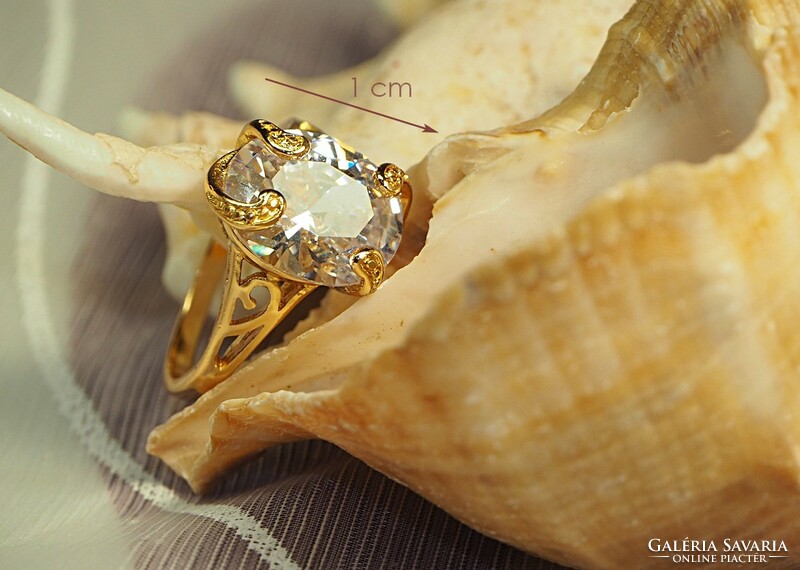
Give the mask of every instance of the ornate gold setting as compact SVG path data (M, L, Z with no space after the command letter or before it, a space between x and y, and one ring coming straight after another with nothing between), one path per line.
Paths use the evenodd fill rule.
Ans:
M362 283L345 288L345 292L352 295L361 296L369 295L378 289L384 279L385 271L385 263L382 255L377 249L363 249L352 255L350 261L354 271L361 279Z
M270 192L262 194L257 202L251 204L241 203L218 194L212 190L206 190L206 197L218 216L231 225L239 229L256 229L271 226L281 217L286 207L285 200L279 192Z
M303 136L287 132L271 122L261 119L257 119L247 124L241 132L237 140L237 144L240 148L255 138L260 140L276 155L289 159L299 159L306 155L310 149L310 142Z
M235 247L229 247L227 251L218 243L212 240L193 285L188 292L173 332L164 370L167 388L173 392L181 392L191 388L205 392L232 374L299 302L316 289L317 285L285 280L260 268L253 272L244 270L245 256ZM208 342L199 359L195 358L210 304L224 271L225 278L221 305ZM267 289L268 301L259 307L254 292L258 288ZM243 308L237 314L238 304Z
M206 198L216 214L225 222L239 229L257 229L267 227L274 224L284 213L286 206L285 199L278 191L264 192L256 203L245 203L234 200L224 194L224 180L228 165L238 151L235 150L225 154L212 165L208 173L206 183Z
M226 153L210 166L205 186L207 200L221 222L228 241L227 249L213 240L186 297L174 329L164 368L166 385L170 391L179 392L192 388L203 393L231 375L256 349L267 336L305 297L319 286L282 273L249 250L239 231L264 229L276 223L286 211L286 199L276 190L263 192L255 203L243 203L232 199L224 194L226 176L230 163L243 146L256 139L265 144L270 152L286 160L301 160L310 151L310 141L303 136L289 132L268 121L258 119L250 122L242 130L237 140L237 149ZM339 290L351 295L366 296L377 290L385 278L385 263L382 253L378 249L364 248L350 256L350 264L360 283ZM411 187L403 170L394 164L386 163L379 166L373 178L372 191L379 196L399 200L405 217L411 205ZM222 300L211 334L199 357L197 355L208 310L221 281L223 283ZM320 131L305 121L293 123L292 127L305 131ZM259 302L254 293L258 289L265 289L269 300ZM340 141L336 141L349 151L356 152Z
M270 145L273 151L283 153L284 155L296 157L301 156L307 153L309 149L309 143L303 136L282 132L284 131L271 131L268 136L267 141Z
M407 180L407 176L401 168L391 163L385 163L380 165L374 175L375 184L380 188L380 195L384 197L395 197L400 194Z

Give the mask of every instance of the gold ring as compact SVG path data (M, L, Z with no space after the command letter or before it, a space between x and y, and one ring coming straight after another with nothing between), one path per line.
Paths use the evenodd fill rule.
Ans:
M213 240L188 292L174 328L165 364L165 380L169 391L178 392L192 388L203 393L228 377L249 357L272 330L311 292L322 285L357 297L373 293L383 281L385 269L399 247L404 221L411 202L411 188L403 170L391 163L375 165L358 152L305 121L295 121L283 128L264 120L254 120L244 127L237 141L238 148L220 157L209 169L205 187L207 200L220 221L227 240L226 247ZM201 355L196 358L208 312L220 284L224 284L217 317ZM255 294L259 288L267 291L266 299Z

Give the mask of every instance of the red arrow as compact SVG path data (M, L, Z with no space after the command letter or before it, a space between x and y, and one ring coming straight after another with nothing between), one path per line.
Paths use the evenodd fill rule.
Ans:
M285 83L269 78L265 78L267 81L295 90L324 99L382 117L421 129L423 133L437 133L437 130L427 124L420 125L396 117L359 106L337 99L301 88L300 87Z

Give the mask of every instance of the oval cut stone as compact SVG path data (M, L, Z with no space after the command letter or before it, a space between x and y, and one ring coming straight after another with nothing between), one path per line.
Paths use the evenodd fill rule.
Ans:
M323 132L295 127L286 131L307 137L312 148L301 160L289 160L272 154L266 145L256 140L242 147L228 166L225 182L225 193L234 199L245 202L254 202L260 193L274 189L282 194L286 201L286 209L282 217L272 226L258 230L235 230L243 243L269 266L288 277L331 287L345 287L361 282L350 265L350 256L366 247L378 250L388 265L399 247L403 224L403 210L399 198L382 197L374 179L377 166L361 155Z

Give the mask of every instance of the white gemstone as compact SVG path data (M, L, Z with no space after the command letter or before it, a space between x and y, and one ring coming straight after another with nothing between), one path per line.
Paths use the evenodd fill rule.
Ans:
M278 158L267 151L266 146L259 139L254 139L242 147L232 159L228 166L224 189L224 193L231 198L240 202L249 203L254 203L260 193L272 189L272 179L278 171Z
M286 198L287 205L285 214L278 223L283 227L286 236L290 238L302 229L313 233L320 237L349 238L356 238L372 217L373 213L369 195L365 186L326 163L306 161L290 161L284 165L273 179L273 187Z
M262 142L254 141L245 146L230 163L225 184L225 193L235 199L251 202L262 191L274 188L284 196L287 206L283 216L275 225L261 230L240 232L244 243L267 264L285 275L310 282L333 287L341 287L358 284L360 280L350 265L350 256L365 247L379 250L388 265L399 246L403 225L402 207L399 199L382 197L374 190L376 166L360 154L346 147L328 135L312 130L289 129L287 131L307 137L312 147L304 160L287 161L272 154Z

